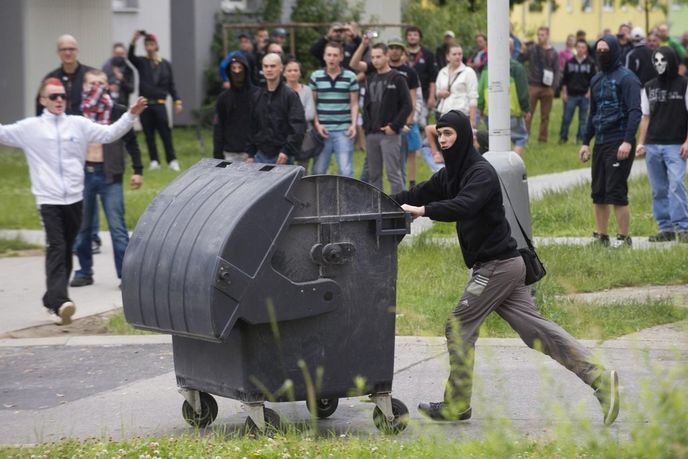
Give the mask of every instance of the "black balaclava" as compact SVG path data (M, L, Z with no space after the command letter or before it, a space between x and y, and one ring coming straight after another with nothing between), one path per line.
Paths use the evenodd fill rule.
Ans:
M453 197L459 192L461 179L464 171L467 160L469 157L473 160L480 156L473 146L473 131L468 117L460 111L452 110L442 116L436 125L437 130L444 127L449 127L455 130L457 134L457 138L454 144L447 149L442 151L444 157L448 189L448 194Z
M236 91L240 91L251 85L250 79L248 73L248 62L238 51L231 59L225 70L226 75L230 83L230 89ZM242 72L237 74L231 71L231 65L233 62L237 62L241 64L243 68Z
M662 46L655 50L652 56L653 65L658 74L658 81L662 84L670 82L678 76L679 59L677 54L674 49L668 46ZM666 67L663 73L659 73L657 69L659 59L663 63L665 63Z
M621 64L621 47L616 37L608 33L595 43L595 53L598 66L602 72L610 72L622 65ZM609 47L609 53L602 53L597 50L597 44L601 41L606 42Z

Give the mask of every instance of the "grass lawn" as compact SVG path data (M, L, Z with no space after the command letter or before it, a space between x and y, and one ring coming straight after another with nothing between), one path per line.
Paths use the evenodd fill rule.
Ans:
M40 246L30 244L20 239L4 239L0 238L0 257L4 257L17 256L20 252L28 250L41 250L44 249Z
M0 146L0 228L9 229L40 229L40 223L33 196L30 192L30 184L27 165L23 153L19 150ZM562 112L561 101L556 100L550 119L550 140L548 144L540 144L532 142L526 151L525 160L530 176L584 167L577 159L577 146L572 144L566 145L557 145L558 133ZM129 228L133 230L139 217L151 201L177 174L168 170L164 165L161 171L148 171L144 169L144 186L139 190L134 191L125 186L126 220ZM173 132L175 148L180 162L183 168L188 168L200 159L212 156L212 133L208 130L201 130L201 141L195 128L175 128ZM418 168L417 181L426 180L431 174L430 170L421 158L417 158ZM359 177L365 154L357 150L354 156L355 177ZM144 167L148 166L149 160L142 133L138 133L139 144L142 149ZM539 128L539 114L533 124L533 133ZM131 172L130 167L124 180L127 184ZM105 219L101 217L102 229L106 229ZM164 154L159 140L159 154ZM575 133L576 120L570 130ZM335 171L334 164L330 172Z

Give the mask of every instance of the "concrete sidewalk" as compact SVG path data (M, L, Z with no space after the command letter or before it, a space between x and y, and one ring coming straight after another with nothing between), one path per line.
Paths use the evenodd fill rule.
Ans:
M130 437L194 433L181 416L182 397L177 391L169 336L48 338L40 340L0 340L0 444L28 444L70 438L103 437L117 439ZM529 349L517 339L480 339L477 346L476 377L472 420L460 423L434 423L420 416L416 408L419 401L441 399L448 368L444 338L397 337L393 395L405 403L410 410L411 424L402 437L437 435L443 438L481 438L495 420L508 419L516 431L530 438L550 437L562 425L589 421L594 428L603 428L600 407L591 390L572 374L544 355ZM623 339L607 342L596 350L604 363L619 370L622 406L620 417L610 429L615 437L626 438L631 430L644 424L648 415L641 404L641 381L656 378L655 370L666 376L668 368L688 364L688 348L685 331L669 329L661 340ZM373 404L363 403L368 398L345 398L332 417L317 423L323 433L378 434L372 420ZM246 416L238 401L217 397L220 415L212 426L231 432L242 428ZM300 424L310 419L304 402L267 404L277 411L284 422ZM659 367L653 370L644 362L652 362ZM594 347L595 343L587 341L585 345ZM677 386L685 385L685 381L677 381Z

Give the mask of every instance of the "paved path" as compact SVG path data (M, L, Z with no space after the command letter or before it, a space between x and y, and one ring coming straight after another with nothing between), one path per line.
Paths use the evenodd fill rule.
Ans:
M65 438L110 437L116 439L128 437L195 433L181 418L182 397L177 393L169 336L109 337L53 338L29 340L0 340L0 444L22 444L53 441ZM448 368L444 338L398 337L396 343L393 395L410 408L411 424L401 438L436 435L440 438L475 438L484 435L495 421L508 419L516 431L530 438L548 437L564 424L574 424L572 431L577 432L576 424L589 421L593 428L603 428L600 408L590 389L569 372L547 357L526 347L517 339L479 339L477 349L476 388L473 400L474 415L470 421L459 423L433 423L421 417L415 408L420 400L440 400ZM642 381L656 377L648 362L658 365L660 374L669 374L666 369L688 364L688 347L685 328L676 330L669 328L661 332L661 339L621 339L607 342L595 349L604 363L620 372L622 407L620 417L610 429L613 436L624 439L633 428L643 428L650 413L643 413L640 406ZM331 418L317 422L323 433L378 434L372 422L372 405L359 398L341 399L339 408ZM242 427L245 417L239 402L218 397L219 416L213 425L231 432ZM270 404L289 423L306 423L309 417L304 402ZM685 386L686 381L676 381L677 386ZM595 343L587 341L586 346L594 347Z

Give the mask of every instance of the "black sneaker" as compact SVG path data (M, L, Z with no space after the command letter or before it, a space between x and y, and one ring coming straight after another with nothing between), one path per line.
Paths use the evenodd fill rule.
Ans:
M603 410L603 419L605 425L611 425L617 418L619 411L619 390L618 375L615 370L608 370L603 373L596 381L593 385L595 392L594 394L598 400Z
M665 242L672 241L676 239L676 233L672 231L660 231L655 235L651 236L648 238L649 242Z
M94 240L92 242L92 254L97 254L101 253L101 242Z
M595 232L593 232L593 240L591 244L589 245L594 246L609 247L610 245L610 240L609 235Z
M470 419L472 414L472 409L470 406L465 410L458 413L451 409L447 403L443 402L421 402L418 406L418 410L424 415L434 420L443 421L458 421Z
M630 236L626 235L617 234L617 236L614 242L613 247L614 248L628 248L632 247L632 240Z
M93 277L91 276L86 277L84 276L79 276L78 278L76 275L70 283L70 287L79 287L91 285L94 283Z

